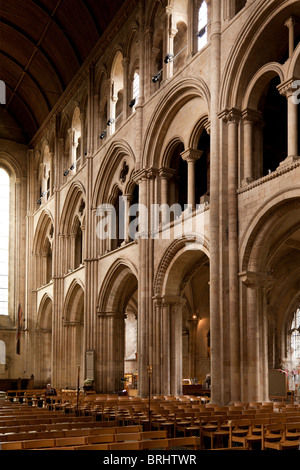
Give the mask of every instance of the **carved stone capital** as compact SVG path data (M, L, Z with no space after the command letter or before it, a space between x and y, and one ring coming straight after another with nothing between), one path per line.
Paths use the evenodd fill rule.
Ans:
M199 158L200 159L203 153L203 151L196 149L191 149L191 148L184 151L180 154L182 158L182 159L188 163L192 162L196 162Z

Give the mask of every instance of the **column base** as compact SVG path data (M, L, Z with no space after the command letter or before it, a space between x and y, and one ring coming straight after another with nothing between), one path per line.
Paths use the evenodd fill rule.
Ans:
M280 163L279 167L287 166L293 164L293 163L298 161L300 160L300 156L294 155L290 156L289 156L284 160Z

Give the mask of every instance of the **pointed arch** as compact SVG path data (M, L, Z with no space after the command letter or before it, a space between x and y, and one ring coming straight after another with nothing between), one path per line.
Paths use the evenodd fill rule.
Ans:
M32 251L36 254L40 254L44 252L47 237L52 239L53 235L54 220L52 213L48 210L43 210L39 218L35 229L33 241L33 247Z
M82 283L79 279L74 279L70 285L66 294L64 302L63 313L64 323L83 323L84 319L84 287Z
M99 293L97 310L100 312L117 312L121 313L137 287L137 283L138 273L136 267L128 259L118 258L113 264L108 271L102 283Z
M60 219L59 232L62 234L71 234L72 230L74 218L77 214L82 203L85 204L86 194L84 186L79 179L71 183L70 187L66 196L64 206L62 210Z
M38 309L37 320L37 325L39 329L44 330L51 331L52 329L52 314L53 300L51 296L47 293L45 293L42 298L39 305Z
M107 151L100 168L95 182L93 195L92 196L92 206L97 208L100 204L107 203L110 195L112 186L116 181L117 176L116 172L124 158L130 167L130 174L134 170L135 160L135 156L133 151L129 144L123 140L119 140L112 143Z
M165 95L163 99L159 103L153 113L152 118L146 130L143 146L143 150L141 166L146 168L153 166L160 166L161 148L165 134L165 130L170 124L180 108L194 98L200 98L204 100L206 110L210 110L210 92L208 87L204 80L187 77L180 80L173 85Z

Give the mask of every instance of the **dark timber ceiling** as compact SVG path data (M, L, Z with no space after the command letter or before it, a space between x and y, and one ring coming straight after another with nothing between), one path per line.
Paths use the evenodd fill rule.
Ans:
M2 104L0 110L0 138L8 138L22 142L28 143L44 121L55 104L69 84L124 2L124 0L0 0L0 79L6 83L6 104Z

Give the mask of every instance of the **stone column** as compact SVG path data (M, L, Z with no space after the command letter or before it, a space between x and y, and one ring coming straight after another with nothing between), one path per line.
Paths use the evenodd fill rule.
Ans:
M129 230L130 218L130 206L132 198L132 196L128 194L123 194L122 197L123 201L124 215L123 220L124 218L124 239L125 243L127 243L131 241Z
M294 27L296 24L297 23L295 18L291 16L291 17L286 20L285 25L286 26L288 27L289 31L289 58L291 58L293 54L295 46L295 38Z
M129 86L131 85L129 79L129 58L126 57L122 60L123 72L124 81L123 86L123 119L126 120L129 114L129 110L130 92L131 87Z
M261 341L261 346L260 344L262 361L261 364L261 376L260 380L262 387L261 394L262 392L262 401L269 401L269 345L268 347L269 342L268 307L269 300L268 296L270 291L274 285L274 281L270 275L266 275L261 284L261 305L262 315L260 319Z
M267 347L266 343L267 339L267 326L266 294L266 289L269 290L272 286L273 278L266 273L252 272L245 272L241 277L242 281L247 287L247 307L246 342L247 372L244 376L244 379L247 383L247 396L245 400L251 402L268 400L268 387L266 378L268 367Z
M188 57L192 56L196 53L198 49L197 44L197 36L196 34L198 26L198 13L195 8L195 3L193 0L189 0L188 3L188 26L187 30L188 36L188 51L187 55Z
M247 389L248 393L247 397L247 401L252 402L260 401L259 389L260 385L259 381L260 377L259 370L259 337L260 333L259 328L258 295L258 284L256 276L248 272L246 277L243 281L247 287L247 362Z
M279 93L287 98L287 107L288 135L288 139L287 150L288 156L284 161L280 163L281 167L283 165L290 164L299 159L298 150L298 138L299 140L298 131L298 105L295 101L293 94L295 90L293 88L293 84L294 80L292 77L291 79L282 84L278 87Z
M210 111L211 121L210 144L211 142L210 165L210 173L211 177L210 184L210 307L211 353L211 401L214 403L222 403L223 399L222 394L221 378L222 370L221 338L220 311L220 299L223 294L221 286L220 271L220 224L221 218L220 195L220 123L218 115L219 107L219 95L221 76L221 2L218 0L211 0L212 13L211 18L211 34L210 38L211 46L211 107Z
M80 118L81 128L81 149L80 154L81 160L80 160L78 165L77 168L77 170L79 166L83 165L85 157L85 152L87 151L86 144L85 127L86 115L85 113L81 113L79 117Z
M172 27L172 17L173 7L169 5L165 10L165 23L164 36L164 40L163 61L168 53L169 54L173 55L173 51L174 37ZM173 61L171 60L167 63L163 62L163 80L166 80L172 77L173 73Z
M254 178L253 177L254 153L254 144L253 146L254 138L254 128L255 123L261 120L261 114L255 110L247 109L242 112L244 135L244 177L242 183L243 187L244 186L252 182Z
M204 151L193 149L188 149L181 153L181 155L182 159L187 162L188 168L188 206L192 211L195 207L196 203L195 198L195 165L197 160L202 156L203 152Z
M145 215L144 210L140 211L140 225L142 229L139 240L139 264L138 287L138 394L145 397L148 396L148 380L147 367L149 365L149 331L148 327L149 313L149 293L148 289L149 273L149 256L147 234L147 220L143 219L144 217L148 216L148 209ZM146 171L141 170L136 177L136 181L139 186L139 203L144 207L148 208L148 179Z
M228 226L229 274L229 307L230 329L230 377L231 401L237 401L241 399L240 394L240 342L239 301L239 287L238 274L239 268L238 245L238 203L237 199L238 177L238 130L241 117L241 112L237 109L231 109L226 115L228 127Z
M198 318L193 316L189 321L190 328L189 329L189 377L193 377L192 378L196 377L196 336L197 332Z
M107 135L109 136L113 135L115 129L115 125L114 121L115 117L116 99L113 95L113 80L108 78L107 83L107 112L108 114L106 120L107 118L107 123L111 122L107 127Z
M150 79L145 79L154 75L159 71L154 68L155 60L154 62L153 33L153 28L148 26L144 33L145 37L144 41L145 45L145 50L144 73L144 94L145 100L149 99L150 95L154 92L156 88L154 83Z
M101 320L101 328L99 328L99 333L101 336L102 344L98 345L99 361L102 366L99 370L102 375L99 379L99 389L103 393L111 393L119 391L122 386L121 379L124 375L124 349L125 335L124 331L125 327L125 314L123 313L110 311L110 312L98 312L98 316Z
M160 200L162 212L162 216L161 221L162 225L163 225L168 222L168 214L167 207L169 202L168 195L168 182L173 175L175 173L170 169L166 168L162 168L159 170L160 186Z

